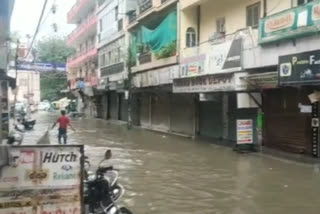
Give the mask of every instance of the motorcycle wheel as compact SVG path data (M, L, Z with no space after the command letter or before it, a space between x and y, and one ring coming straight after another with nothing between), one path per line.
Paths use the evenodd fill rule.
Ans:
M133 214L130 210L125 207L121 207L123 208L120 208L120 214Z

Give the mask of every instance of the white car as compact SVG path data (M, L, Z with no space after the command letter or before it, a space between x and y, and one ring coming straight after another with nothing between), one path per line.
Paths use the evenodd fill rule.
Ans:
M40 102L38 109L38 110L47 111L50 109L50 103L45 101L44 102Z

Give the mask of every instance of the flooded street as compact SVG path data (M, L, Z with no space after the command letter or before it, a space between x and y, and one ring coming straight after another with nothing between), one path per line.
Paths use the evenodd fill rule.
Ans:
M320 195L320 177L319 168L307 165L263 157L259 155L243 154L238 154L228 148L178 137L136 129L128 131L126 125L116 125L100 120L78 119L73 122L78 131L69 133L69 143L86 145L86 153L90 158L91 163L95 164L99 162L107 148L111 148L113 152L113 157L111 161L115 168L120 170L120 182L126 187L126 193L122 201L136 214L228 214L281 214L285 213L296 214L318 214L320 209L319 199ZM36 116L37 124L34 131L29 132L25 138L25 142L34 142L54 121L55 116L47 113L39 112ZM50 137L52 144L57 144L56 131L50 131Z

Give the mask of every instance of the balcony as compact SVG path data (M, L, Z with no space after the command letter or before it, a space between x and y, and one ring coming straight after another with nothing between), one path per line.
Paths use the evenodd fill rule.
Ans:
M76 4L74 5L68 13L67 16L68 23L72 24L76 24L80 19L88 14L91 10L95 8L96 2L95 0L77 0Z
M129 22L128 29L132 28L145 18L154 13L160 12L161 11L167 8L178 1L179 0L140 0L139 6L138 6L137 10L133 12L129 15L129 19L128 24Z
M97 30L97 17L94 15L92 15L88 17L86 21L85 21L79 26L68 36L68 41L67 39L68 45L72 45L75 46L82 43L84 41L90 36L95 35Z
M165 58L159 59L157 59L155 55L151 53L144 53L137 57L137 65L134 67L132 67L132 72L134 73L152 69L157 68L163 67L165 66L174 65L178 63L178 56L173 56Z
M68 62L68 68L73 68L77 67L82 64L89 61L90 60L97 57L97 53L98 53L97 49L93 47L92 47L84 51L83 51L79 53L75 56L69 59Z
M192 7L196 6L206 1L207 0L182 0L184 1L180 1L181 5L181 10L182 10Z

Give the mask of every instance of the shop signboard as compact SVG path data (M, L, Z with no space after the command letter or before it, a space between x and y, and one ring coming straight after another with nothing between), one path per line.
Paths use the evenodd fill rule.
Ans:
M161 85L172 84L174 78L178 77L179 73L179 66L177 65L173 65L175 66L171 66L159 69L144 72L135 74L133 78L133 85L138 88L148 87L157 86Z
M253 120L237 120L237 143L238 145L245 144L253 144Z
M295 38L301 36L313 34L320 31L320 1L313 1L309 3L295 8L294 8L269 16L260 20L259 29L259 43L262 44L267 43L274 42L286 39Z
M196 55L196 56L185 58L181 60L180 67L180 77L188 77L195 76L199 75L204 74L205 70L206 55Z
M209 55L208 58L208 73L219 73L232 72L241 71L242 69L242 39L241 37L237 38L236 35L232 35L232 39L228 39L222 43L215 43L211 46L211 50Z
M83 153L83 146L74 145L70 146L28 146L10 147L9 154L11 160L9 166L4 166L0 168L0 214L10 214L14 213L25 214L33 214L37 213L42 214L54 213L77 214L82 214L82 195Z
M213 75L199 76L191 78L187 78L175 79L173 85L173 92L176 93L203 93L207 92L224 91L232 91L236 89L235 86L234 75L232 74L224 74L222 75Z
M315 85L320 84L320 50L313 51L300 53L284 56L279 56L279 64L278 68L279 72L279 84L282 86L287 86L291 85L294 86L311 85Z

